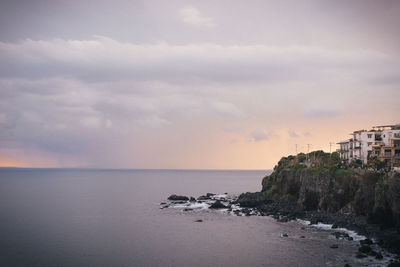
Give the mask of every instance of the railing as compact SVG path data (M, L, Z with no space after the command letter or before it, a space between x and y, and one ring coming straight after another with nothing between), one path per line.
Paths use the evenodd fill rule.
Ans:
M394 138L400 138L400 133L394 133Z

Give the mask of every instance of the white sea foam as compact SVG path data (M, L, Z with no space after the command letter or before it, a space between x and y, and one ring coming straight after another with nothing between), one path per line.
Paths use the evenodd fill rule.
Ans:
M220 194L212 196L213 199L219 199L217 200L221 199L225 199L229 196L226 194Z
M346 233L351 237L352 237L354 241L358 241L366 239L366 237L362 235L357 234L356 232L345 228L337 228L333 229L332 226L332 224L326 224L322 223L314 224L310 225L310 221L305 220L297 219L298 222L304 225L306 225L320 229L328 231L337 232L342 232Z
M210 205L204 202L200 203L197 202L193 203L189 202L187 203L183 203L170 205L174 208L183 208L200 209L207 209L209 206Z

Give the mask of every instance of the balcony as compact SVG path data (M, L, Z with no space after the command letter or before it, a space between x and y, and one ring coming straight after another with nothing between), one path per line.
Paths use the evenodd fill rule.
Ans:
M381 141L375 141L375 144L373 145L383 145L385 144Z
M400 133L394 133L393 137L396 138L400 138Z

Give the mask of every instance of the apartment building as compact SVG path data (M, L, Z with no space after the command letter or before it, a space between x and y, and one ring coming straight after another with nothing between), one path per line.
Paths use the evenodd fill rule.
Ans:
M363 164L367 164L369 157L375 156L380 160L386 163L387 166L396 167L400 167L400 124L395 125L374 126L370 131L364 130L355 131L351 134L353 138L339 142L340 147L339 151L342 162L349 163L354 160L361 160Z

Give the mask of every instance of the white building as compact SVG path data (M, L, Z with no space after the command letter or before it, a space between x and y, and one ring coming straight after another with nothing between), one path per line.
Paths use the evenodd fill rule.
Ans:
M369 131L363 130L355 131L351 134L352 138L338 143L340 146L339 154L343 162L348 163L354 160L361 160L363 164L367 164L369 157L374 156L378 157L382 161L386 161L388 166L396 166L400 164L400 124L395 125L375 126Z

